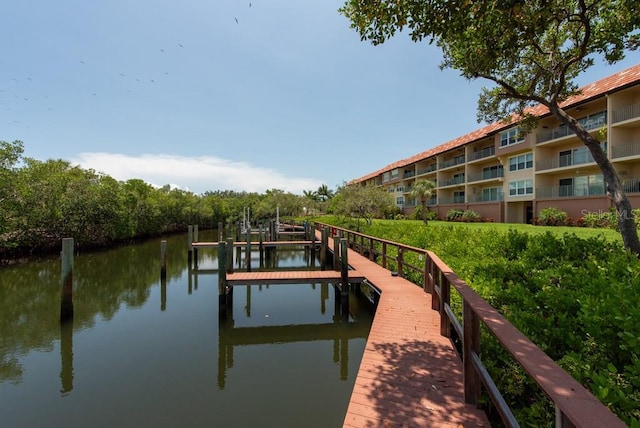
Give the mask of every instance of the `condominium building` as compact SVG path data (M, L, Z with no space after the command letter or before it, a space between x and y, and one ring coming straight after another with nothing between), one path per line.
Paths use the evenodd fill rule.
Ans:
M482 216L498 222L523 223L529 222L544 208L555 207L567 212L570 217L577 219L588 213L607 212L613 205L607 194L602 174L588 150L572 131L562 124L544 108L538 106L535 111L539 118L538 128L523 136L516 124L494 123L406 159L397 161L379 170L350 182L366 185L382 186L392 193L397 204L407 216L421 203L410 195L416 180L427 179L436 183L436 188L427 206L443 219L450 209L474 210ZM633 207L640 208L640 64L581 88L580 95L572 97L562 104L563 108L603 143L602 147L616 170Z

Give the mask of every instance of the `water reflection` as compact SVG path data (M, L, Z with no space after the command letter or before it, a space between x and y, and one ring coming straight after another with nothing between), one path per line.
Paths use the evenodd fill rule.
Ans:
M187 237L180 235L167 238L167 279L160 279L159 239L107 251L76 256L73 285L74 317L70 322L60 324L61 280L59 258L0 268L0 426L150 426L219 426L336 426L341 423L371 323L371 314L359 298L350 298L350 317L346 321L340 314L332 284L267 285L238 287L229 317L220 321L217 306L217 254L215 249L200 250L197 269L187 269ZM303 249L277 249L272 262L264 258L264 269L278 268L293 269L317 268L315 257ZM326 403L321 415L315 415L319 399ZM285 403L297 402L294 409ZM247 406L256 412L245 413Z
M358 299L353 296L349 300L349 315L346 320L341 310L340 293L332 284L320 283L320 314L325 314L330 287L334 292L334 311L330 322L305 324L273 325L265 325L237 327L234 320L233 309L233 301L229 306L230 310L226 311L219 321L218 342L218 388L224 389L226 382L226 373L228 369L233 367L234 348L239 346L269 344L284 344L297 342L326 341L333 341L333 353L331 357L334 363L339 363L339 378L345 381L348 377L348 347L350 339L366 339L371 323L371 316L366 304L362 299ZM244 309L245 318L251 318L251 290L255 287L261 290L263 285L234 286L233 294L238 293L239 289L246 288L246 297ZM303 283L286 287L304 287ZM312 284L314 290L318 284ZM280 285L274 287L285 287Z

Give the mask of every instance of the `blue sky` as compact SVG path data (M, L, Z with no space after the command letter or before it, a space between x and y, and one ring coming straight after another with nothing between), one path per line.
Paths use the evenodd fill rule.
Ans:
M414 44L403 34L379 47L362 41L337 11L343 1L325 0L182 0L178 1L126 0L19 0L1 5L0 51L0 140L25 142L25 155L37 159L62 158L120 179L139 178L156 185L172 184L199 193L209 190L263 191L276 188L300 194L324 184L334 190L338 185L455 138L483 125L476 122L477 95L485 82L468 82L453 70L440 71L441 51L425 43ZM637 53L631 53L626 60L610 67L600 61L578 82L583 85L638 63Z

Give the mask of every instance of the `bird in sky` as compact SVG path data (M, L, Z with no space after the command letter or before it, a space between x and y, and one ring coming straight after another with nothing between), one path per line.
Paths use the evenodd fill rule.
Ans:
M236 18L234 18L236 23L239 23L238 19Z

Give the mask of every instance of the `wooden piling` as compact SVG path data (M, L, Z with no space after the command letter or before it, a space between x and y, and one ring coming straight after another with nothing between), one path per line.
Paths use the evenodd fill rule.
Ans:
M225 241L220 241L218 245L218 277L219 299L219 313L221 314L226 313L227 307L227 290L226 269L223 267L227 266L227 255L228 251L227 245Z
M223 222L218 222L218 242L219 242L223 240L224 233L223 226Z
M245 231L246 239L246 245L245 250L246 254L245 255L247 272L251 272L251 232L250 228L246 228L246 233Z
M161 263L161 279L166 279L166 277L167 271L166 273L167 265L167 256L166 252L167 248L167 241L165 240L161 240L161 249L160 253Z
M234 242L233 237L229 236L227 239L227 251L226 272L229 273L233 273L234 270L233 265L233 246ZM223 269L223 267L219 267L219 269Z
M194 266L197 270L198 264L198 250L197 248L193 248L193 256ZM197 224L193 226L193 242L198 242L198 226Z
M62 283L60 319L62 323L73 319L74 314L73 301L73 282L74 260L74 238L65 238L62 240L61 263L61 273Z
M350 286L348 278L348 269L347 246L347 239L342 238L340 242L341 246L341 252L340 250L341 258L341 281L342 285L341 290L341 313L343 317L343 320L348 320L349 308L349 288Z
M325 270L326 266L327 255L328 249L328 233L329 229L326 227L322 229L321 234L321 249L320 254L321 270Z
M333 236L333 266L336 271L340 270L340 258L341 260L340 251L340 246L341 238L338 236Z
M192 260L193 256L193 245L192 247L193 240L193 227L192 225L188 225L188 238L187 236L188 244L188 269L191 269Z

